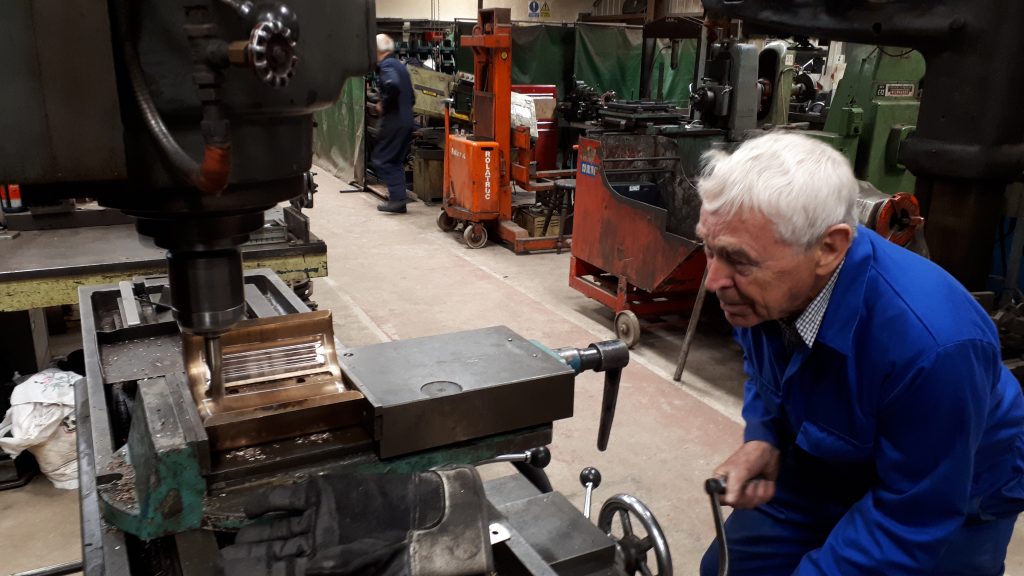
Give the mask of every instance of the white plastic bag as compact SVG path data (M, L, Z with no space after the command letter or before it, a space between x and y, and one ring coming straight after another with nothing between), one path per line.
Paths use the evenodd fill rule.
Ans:
M33 375L14 389L11 399L11 406L0 426L0 448L13 458L26 448L35 456L41 470L56 487L62 489L78 489L74 410L74 385L82 377L74 373L51 368Z
M536 109L536 105L532 96L513 92L511 94L511 122L513 128L521 126L529 128L531 138L538 138L538 126Z

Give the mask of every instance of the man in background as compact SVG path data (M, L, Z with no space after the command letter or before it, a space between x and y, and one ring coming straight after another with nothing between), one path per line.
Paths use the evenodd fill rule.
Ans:
M372 155L373 169L388 188L388 201L378 205L378 210L391 213L406 213L406 198L405 161L409 152L414 123L412 110L415 99L409 74L404 64L394 57L395 43L387 34L378 34L376 38L380 100L375 104L379 119L377 139Z

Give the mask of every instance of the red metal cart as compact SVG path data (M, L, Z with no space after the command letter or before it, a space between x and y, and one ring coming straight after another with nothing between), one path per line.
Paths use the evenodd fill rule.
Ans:
M693 231L699 214L699 200L685 173L686 158L675 139L652 135L608 134L593 138L580 138L571 265L569 282L572 287L615 311L615 329L618 337L632 347L640 339L639 317L690 313L701 282L706 260ZM659 189L656 198L631 193L631 189L650 188L652 184Z

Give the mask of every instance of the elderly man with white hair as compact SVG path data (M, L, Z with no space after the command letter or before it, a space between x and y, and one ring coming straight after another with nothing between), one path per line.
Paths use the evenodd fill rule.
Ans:
M744 142L733 154L711 153L698 189L703 203L697 232L704 240L708 262L707 290L714 291L744 353L747 380L742 414L745 421L744 443L713 472L728 485L723 501L735 507L725 526L732 576L907 574L1001 575L1015 519L1024 506L1024 403L1020 385L1001 363L999 337L989 317L958 282L934 264L857 225L855 211L858 184L845 158L821 142L793 133L775 133ZM719 567L715 542L702 561L701 575L714 575Z
M379 211L393 213L406 213L406 195L405 162L409 153L414 125L413 107L415 98L409 74L404 64L394 57L395 44L392 38L384 33L376 36L380 99L376 105L379 121L376 142L371 157L374 169L388 189L388 201L377 206Z

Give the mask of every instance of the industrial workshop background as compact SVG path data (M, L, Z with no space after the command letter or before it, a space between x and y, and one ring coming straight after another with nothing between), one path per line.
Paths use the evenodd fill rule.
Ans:
M537 24L518 22L512 28L512 84L549 84L557 86L559 100L565 97L576 79L602 91L613 90L622 98L631 100L638 98L643 40L643 27L635 25L570 23L562 24ZM365 164L364 133L364 79L351 77L346 83L341 97L330 108L316 113L314 148L320 166L331 169L333 175L346 182L363 185ZM693 79L697 40L686 39L678 42L677 67L670 66L672 43L666 40L659 40L653 70L662 72L663 100L686 107L689 96L689 85ZM432 28L450 28L455 39L470 33L476 19L431 23ZM472 73L473 64L472 53L467 47L455 50L458 71ZM658 83L657 71L652 81Z

